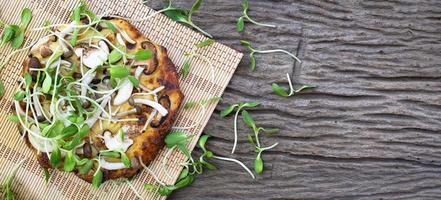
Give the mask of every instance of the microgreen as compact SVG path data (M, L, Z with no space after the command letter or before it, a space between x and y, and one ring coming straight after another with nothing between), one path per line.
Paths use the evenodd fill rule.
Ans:
M138 61L142 61L150 59L153 55L152 51L148 49L142 49L144 50L140 50L136 52L135 56L135 60Z
M21 18L20 25L16 25L14 24L10 25L6 25L1 37L1 44L4 44L8 42L11 42L11 46L13 49L17 49L22 46L22 45L24 41L24 34L32 18L32 13L30 9L28 8L24 8L21 13Z
M243 0L242 7L243 9L242 16L238 18L236 26L237 32L242 32L244 28L245 23L245 19L246 20L254 24L259 26L272 27L277 27L274 25L261 23L257 22L250 17L249 18L248 12L249 8L249 4L248 0Z
M87 160L87 161L84 165L80 167L79 172L80 176L82 174L87 174L85 173L89 172L93 165L93 160Z
M125 52L125 47L121 45L119 45L119 44L115 46L117 47L113 49L110 53L108 57L108 60L110 64L113 64L117 62L123 58L123 54L120 52Z
M121 156L121 160L126 167L131 167L131 162L127 155L123 152L120 152Z
M61 157L61 153L59 148L57 145L53 150L50 155L50 163L52 167L56 168L60 162Z
M240 44L248 48L250 52L249 56L250 58L250 68L253 72L254 71L256 67L256 63L254 54L257 53L265 54L270 53L284 53L290 56L296 60L300 63L301 63L301 60L291 53L285 50L280 49L268 50L258 50L254 49L249 41L241 40L240 39Z
M258 106L260 104L257 102L252 101L250 102L242 102L238 104L233 104L227 107L223 110L221 111L220 115L222 118L225 117L231 113L236 109L236 112L234 118L234 134L235 138L232 151L231 153L234 154L236 148L238 135L237 132L237 122L238 116L241 110L248 107L249 108Z
M68 151L66 155L65 156L63 166L64 171L68 172L72 171L75 167L76 162L75 164L74 156L72 151Z
M133 76L128 76L128 80L131 82L134 87L138 87L140 83L138 79L137 79Z
M10 115L9 117L8 115L8 120L9 120L13 122L19 122L19 117L16 115Z
M219 97L211 97L211 98L198 101L192 101L185 103L184 108L185 109L189 109L199 105L202 106L206 106L207 104L216 102L221 100L223 98Z
M281 87L276 83L273 83L272 86L272 90L278 95L284 97L289 97L302 91L308 89L314 88L316 87L308 84L302 85L300 88L296 89L295 90L292 84L291 79L288 73L287 74L287 78L289 85L290 90L288 91L287 91Z
M248 135L248 140L254 147L257 154L256 158L254 162L254 169L257 174L261 174L263 171L263 160L261 156L261 155L263 151L271 149L278 145L278 142L273 145L269 147L262 148L260 143L259 136L260 131L263 131L269 133L273 133L278 131L278 129L274 128L266 129L262 127L258 127L255 122L254 120L248 112L249 111L243 110L241 114L245 124L253 130L254 134L254 138L250 135Z
M23 100L25 98L26 94L26 92L21 90L20 90L16 92L14 96L14 100L19 101Z
M94 175L92 180L92 184L95 188L99 188L100 184L101 186L103 176L103 172L99 169L98 168Z
M45 183L47 184L48 183L51 176L48 169L47 168L43 168L43 170L45 178Z
M3 198L7 200L14 200L14 194L12 190L12 184L13 180L21 165L24 163L25 159L23 159L23 160L16 164L9 175L6 178L3 182L1 186L1 187L3 194Z
M193 4L191 9L190 10L186 10L181 8L173 7L171 5L171 0L169 6L163 9L164 13L164 14L171 18L172 20L186 24L194 28L203 34L211 38L213 36L209 34L193 23L192 19L192 15L199 10L200 7L202 3L202 0L196 0Z
M182 73L184 77L187 77L189 70L191 61L193 57L201 57L200 55L195 53L195 50L201 49L202 48L207 47L215 43L215 40L211 39L206 39L196 44L196 49L191 52L193 53L186 53L184 54L185 58L184 63L182 69Z
M127 77L130 73L129 69L127 67L123 66L115 66L113 67L112 67L108 69L111 77L114 78L123 78Z

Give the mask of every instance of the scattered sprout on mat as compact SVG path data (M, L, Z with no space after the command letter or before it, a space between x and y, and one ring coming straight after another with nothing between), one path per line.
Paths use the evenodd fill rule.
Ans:
M287 74L287 78L289 85L289 91L287 91L281 87L276 83L273 83L272 86L272 90L278 95L284 97L289 97L304 90L314 88L316 87L311 85L306 84L301 86L300 88L296 89L294 89L292 84L291 79L288 73Z
M6 178L3 182L1 186L2 186L1 189L2 189L3 197L5 200L14 200L14 194L12 190L12 186L13 180L21 165L24 163L25 159L24 159L15 165L11 172Z
M211 38L212 38L212 35L211 35L193 23L192 19L192 15L199 10L200 7L202 3L202 0L196 0L193 4L191 9L190 10L186 10L181 8L174 7L164 11L164 14L171 18L172 20L186 24L194 28L203 34ZM167 8L163 9L164 10Z
M199 105L200 106L206 106L207 104L216 102L221 100L223 98L219 97L211 97L211 98L198 101L192 101L185 103L184 108L185 109L189 109Z
M214 153L206 148L206 143L210 135L203 135L199 138L198 143L199 147L203 152L197 160L194 160L191 154L186 147L189 141L190 137L182 132L170 132L166 137L165 141L168 151L164 159L166 162L171 151L173 151L176 147L182 151L187 158L187 162L181 164L184 168L181 173L174 185L168 185L164 183L155 176L154 177L159 186L152 184L144 183L144 188L152 191L156 191L162 196L166 196L170 195L173 191L187 186L191 184L194 180L195 174L199 174L203 173L204 168L211 170L218 169L212 164L205 160L208 159L215 159L237 163L247 171L253 179L255 178L253 173L243 163L238 160L214 155ZM166 167L163 162L163 169L167 175ZM184 146L184 152L183 148L178 146ZM153 173L150 170L149 173Z
M300 63L302 61L293 54L285 50L280 49L268 50L258 50L254 49L249 41L241 40L240 41L241 45L242 45L248 48L250 51L249 58L250 56L250 69L254 71L256 66L256 63L254 55L256 53L266 54L269 53L276 53L281 52L279 53L284 53L290 56L296 60Z
M278 145L278 143L276 143L268 147L261 147L259 136L260 131L263 131L267 133L273 133L278 132L279 129L275 128L267 128L257 127L254 120L248 112L249 111L243 110L241 114L244 121L253 131L254 135L254 139L251 135L248 135L248 140L254 147L257 154L256 158L254 162L254 169L257 174L261 174L263 171L263 160L261 156L261 155L263 151L271 149Z
M242 16L238 18L236 26L237 32L242 32L244 28L245 22L245 20L247 20L252 23L259 26L272 27L277 27L274 25L261 23L257 22L250 17L249 16L248 14L249 4L248 0L243 0L242 6L243 8Z
M45 183L48 184L51 176L49 170L47 168L43 168L43 171L45 179Z
M18 49L23 44L24 40L24 34L32 18L32 13L30 9L26 8L22 10L21 16L21 20L19 25L15 25L15 24L10 25L4 24L5 28L1 36L1 43L2 45L8 42L11 42L11 45L13 49Z
M222 118L225 117L231 113L236 109L236 112L234 118L234 137L235 137L233 146L231 154L234 154L236 147L238 138L237 127L237 122L238 116L241 110L242 110L245 108L255 107L259 105L259 104L260 103L251 101L252 102L242 102L237 104L233 104L227 107L223 110L221 111L220 115Z
M188 77L187 76L189 72L190 64L192 60L194 57L199 58L200 58L209 64L212 68L213 66L209 60L209 59L202 55L196 53L197 50L206 47L210 46L215 43L215 40L211 39L207 39L195 45L198 48L194 49L191 53L186 53L184 54L185 56L184 64L182 69L182 73L184 77Z

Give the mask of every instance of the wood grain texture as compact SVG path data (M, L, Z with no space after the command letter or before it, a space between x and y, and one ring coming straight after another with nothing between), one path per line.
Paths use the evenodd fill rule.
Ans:
M282 128L280 133L262 138L264 144L279 142L279 146L263 155L265 161L265 172L254 181L236 164L214 161L221 170L211 171L198 176L192 186L173 193L171 199L441 199L441 193L441 52L441 0L391 0L387 1L337 0L250 0L250 15L258 21L277 24L277 28L258 27L248 23L243 34L235 33L235 21L241 14L240 0L205 0L200 13L195 15L194 22L215 36L218 41L246 52L239 44L239 39L251 40L258 49L282 48L295 53L304 61L300 66L284 54L257 55L257 71L249 72L247 58L243 60L224 95L222 101L204 131L214 136L207 146L216 153L228 157L232 147L233 137L232 118L222 119L218 117L219 111L228 104L240 101L257 100L263 104L250 112L261 126ZM286 85L285 75L289 71L295 82L315 84L318 88L290 98L281 98L272 93L270 85L274 81ZM246 141L247 128L241 122L239 128L240 140L235 158L239 159L251 166L255 155L252 148ZM178 5L190 7L191 1L175 1ZM149 5L159 9L160 3L154 2Z

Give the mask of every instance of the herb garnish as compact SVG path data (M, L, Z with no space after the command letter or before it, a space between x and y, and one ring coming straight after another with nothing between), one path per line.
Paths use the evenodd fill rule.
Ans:
M260 104L257 102L252 101L248 102L242 102L237 104L233 104L227 107L223 110L221 111L220 116L223 118L230 114L231 113L236 109L236 112L234 118L234 134L235 140L234 138L234 143L231 154L234 154L236 147L238 138L237 129L237 122L238 116L241 110L244 110L244 108L249 108L258 106Z
M26 8L22 10L21 17L20 25L8 25L2 22L1 21L1 25L6 26L1 36L1 43L2 45L8 42L11 42L11 46L13 49L17 49L23 44L24 40L24 33L26 30L32 18L32 13L30 9Z
M202 0L196 0L193 4L191 9L190 10L186 10L181 8L171 6L171 0L170 0L169 3L168 7L164 8L164 14L171 18L172 20L186 24L194 28L203 34L211 38L212 38L212 35L203 30L192 22L192 15L199 10L200 7L202 3Z
M248 48L250 51L249 58L250 56L250 68L253 72L255 70L256 64L255 58L254 55L256 53L266 54L269 53L275 53L279 52L287 54L296 60L300 63L301 63L301 60L291 53L285 50L280 49L268 50L257 50L252 47L250 42L244 40L240 40L241 45L242 45Z
M245 20L247 20L252 23L259 26L272 27L277 27L274 25L261 23L257 22L250 17L249 16L248 14L249 4L248 0L243 0L242 6L243 8L242 16L238 18L236 26L237 32L242 32L244 28L245 22Z
M307 84L303 85L299 88L298 89L294 89L292 84L291 79L288 73L287 74L287 79L289 84L289 88L290 88L289 92L284 89L277 84L278 83L273 83L272 86L272 90L278 95L284 97L289 97L304 90L312 88L315 88L315 86Z
M248 135L248 140L254 147L257 154L254 164L254 169L257 174L261 174L263 170L263 160L261 157L261 155L263 151L271 149L278 145L278 143L276 143L268 147L261 147L259 136L260 131L263 131L267 133L274 133L279 131L279 129L275 128L267 128L257 127L254 120L253 119L249 113L245 110L243 110L241 114L244 121L253 131L254 133L254 138L250 135Z
M190 53L186 53L184 54L185 58L184 64L182 69L182 73L184 77L188 77L187 76L189 72L190 64L192 60L194 57L199 58L200 58L212 66L211 62L205 57L201 55L196 53L197 50L202 48L207 47L215 43L215 40L211 39L206 39L197 44L196 45L197 48L195 49Z

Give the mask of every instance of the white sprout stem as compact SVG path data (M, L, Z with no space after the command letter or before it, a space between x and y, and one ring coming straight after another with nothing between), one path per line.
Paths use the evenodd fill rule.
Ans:
M168 159L173 151L176 147L176 146L171 147L173 148L168 149L166 153L162 162L162 165L164 173L169 179L173 179L173 178L169 173L167 169L167 165L166 164L168 160Z
M279 144L277 143L276 143L272 145L264 148L260 148L260 150L261 152L267 150L271 149L277 146Z
M57 88L57 80L59 72L59 67L60 69L61 62L58 62L58 66L57 67L55 76L54 87L51 101L51 105L54 105L55 95ZM55 117L54 113L51 113L53 117L54 115ZM58 59L61 60L61 58Z
M39 40L35 41L26 47L25 47L21 49L16 50L12 52L6 57L5 62L4 62L0 65L0 69L1 69L5 66L3 65L6 65L12 57L14 55L17 53L24 51L33 47L38 41ZM54 35L52 34L50 35L48 35L48 37L52 35Z
M277 49L273 50L256 50L253 52L265 54L270 53L276 53L278 52L287 54L293 58L300 63L302 63L302 62L298 57L291 53L285 50L280 49Z
M103 120L109 121L112 122L136 122L140 120L137 118L131 118L119 119L111 118L97 117L98 119Z
M210 38L213 38L213 36L207 32L203 30L199 27L193 23L191 21L190 23L185 21L181 22L189 25L197 30L206 36Z
M238 107L238 108L235 114L234 119L234 142L231 154L234 154L237 144L238 137L237 128L237 122L239 113L242 108L243 107Z
M251 22L252 23L256 25L267 27L271 27L274 28L277 26L270 24L260 23L256 21L251 18L246 14L245 13L245 18Z
M130 182L129 180L125 179L126 182L134 193L139 199L144 200L144 199L140 194L134 187Z
M109 44L112 48L117 50L119 52L124 56L128 56L126 55L128 54L122 51L110 42L107 38L100 36L93 36L89 39L99 39L103 40Z
M155 180L155 181L159 183L160 185L165 186L166 184L159 179L152 170L151 170L145 165L140 157L138 157L138 159L142 167L149 173L150 173Z
M290 89L289 97L290 96L292 96L293 95L295 91L292 84L291 79L289 75L289 73L286 74Z
M257 146L260 148L261 147L259 137L259 133L260 129L256 129L258 130L255 132L255 137Z
M238 160L232 158L228 158L217 156L213 156L213 158L220 160L235 162L236 163L243 167L250 175L254 180L255 178L255 176L254 175L248 167L244 164Z

